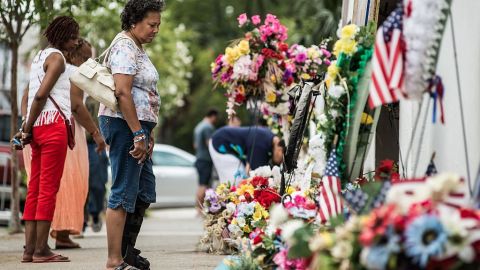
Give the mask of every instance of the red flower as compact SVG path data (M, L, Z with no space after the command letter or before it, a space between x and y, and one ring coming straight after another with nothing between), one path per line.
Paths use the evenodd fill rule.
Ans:
M246 201L249 202L253 201L253 197L249 194L251 193L245 192L244 196Z
M287 43L282 43L284 42L278 44L278 48L279 50L284 52L288 51L289 46L288 45Z
M252 180L251 183L255 188L263 186L268 186L268 179L264 177L259 176L255 176Z
M235 102L241 104L246 100L246 99L245 95L241 94L236 94L235 97Z
M264 188L266 189L255 190L254 193L255 200L261 205L265 208L268 209L271 205L271 204L275 202L279 203L281 198L280 196L274 189L270 188Z
M392 169L394 165L394 161L392 160L386 159L388 160L383 160L381 161L379 166L377 170L380 172L382 172L389 173Z
M380 237L386 234L387 228L390 225L395 225L395 223L399 221L397 219L398 215L395 210L395 205L385 205L379 208L378 208L371 212L360 235L359 240L363 245L368 246L374 244L375 238Z
M265 234L261 229L258 228L251 232L249 236L251 240L252 238L253 240L253 245L256 245L262 242Z
M398 171L395 165L395 162L392 160L386 159L388 160L382 160L380 163L379 167L376 169L375 176L374 175L375 180L382 180L389 179L393 178L394 176L393 174L398 172ZM397 179L399 176L395 176Z

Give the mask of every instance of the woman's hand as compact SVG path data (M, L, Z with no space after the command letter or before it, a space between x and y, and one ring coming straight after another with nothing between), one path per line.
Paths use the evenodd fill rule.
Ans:
M154 144L154 134L152 129L151 135L150 133L148 148L147 152L147 156L151 158L153 152Z
M21 134L21 138L20 140L22 144L22 145L26 145L31 143L32 141L32 135L31 133L23 132Z
M98 130L92 134L92 137L95 142L97 146L95 150L98 154L100 154L105 150L106 146L106 144L103 137Z
M134 139L134 149L129 152L134 158L139 160L138 164L140 164L144 162L147 157L147 145L146 138L144 134L137 136ZM140 140L142 136L143 136L143 140Z

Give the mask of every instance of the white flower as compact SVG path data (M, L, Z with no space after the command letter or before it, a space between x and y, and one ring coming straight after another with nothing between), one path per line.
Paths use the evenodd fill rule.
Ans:
M239 227L244 227L246 225L246 221L244 217L239 216L238 218L237 216L237 222Z
M226 206L226 210L229 214L233 214L234 213L236 209L236 205L232 202L229 202Z
M272 173L274 183L280 183L281 181L281 176L282 178L280 167L278 166L274 166L271 171Z
M229 232L234 235L240 232L241 232L241 230L239 226L233 224L229 224L228 227Z
M330 87L328 91L329 96L335 99L337 99L341 97L345 92L345 89L340 85L335 85L331 87Z
M331 254L333 258L338 259L340 260L349 258L351 255L353 251L352 245L347 241L340 241L335 244L335 245L331 250Z
M459 187L461 183L461 179L458 175L454 174L447 173L443 173L435 176L430 177L426 179L426 184L432 191L437 197L438 195L437 199L441 199L445 196L450 192L455 190Z
M323 115L320 115L318 120L320 125L322 125L322 126L326 124L328 121L327 116L325 114L321 114Z
M282 204L274 204L271 209L270 212L270 224L276 227L278 227L284 223L288 220L289 215L287 211L283 206Z
M393 185L390 189L387 194L386 203L396 203L401 213L406 213L412 204L427 200L432 197L432 191L428 186L423 183L410 183L406 184L401 184Z
M259 176L261 177L270 178L268 177L272 176L272 171L270 167L270 166L266 165L268 166L263 166L259 167L253 171L250 172L251 177Z
M243 79L247 80L249 77L251 72L250 68L252 64L252 59L251 61L250 55L243 55L234 63L233 70L232 78L235 79Z
M281 235L282 237L288 245L293 245L295 240L294 240L293 236L296 231L304 226L304 222L301 220L290 220L283 225Z
M338 110L333 109L331 111L330 109L330 114L335 120L339 115L339 114Z

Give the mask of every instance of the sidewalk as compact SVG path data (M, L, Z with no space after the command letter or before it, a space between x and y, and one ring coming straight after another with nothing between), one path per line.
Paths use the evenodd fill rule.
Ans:
M137 241L137 245L142 251L142 255L148 258L152 264L151 269L180 270L206 270L214 269L224 257L195 252L196 244L202 233L202 222L200 218L195 217L196 213L194 209L165 209L149 211L149 216L145 221L140 235ZM5 227L0 227L0 269L44 269L55 270L66 269L70 270L103 269L107 254L105 225L100 233L93 233L89 228L82 239L75 239L83 248L72 250L62 250L61 254L67 256L72 260L68 263L28 264L20 264L24 241L24 234L8 235ZM54 242L50 241L50 246L54 247Z

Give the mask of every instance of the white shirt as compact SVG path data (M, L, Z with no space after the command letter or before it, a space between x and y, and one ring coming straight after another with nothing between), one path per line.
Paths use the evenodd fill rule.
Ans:
M29 86L28 103L27 114L30 114L31 106L36 95L45 76L45 72L43 68L45 61L50 54L55 52L61 54L64 60L65 66L65 71L60 76L50 92L50 96L53 98L67 118L70 118L71 114L70 87L70 83L69 78L71 74L68 70L64 56L60 50L53 48L47 48L47 49L40 51L34 58L32 62L30 76ZM50 99L48 99L42 111L34 124L34 126L48 125L56 122L59 116L58 110Z

